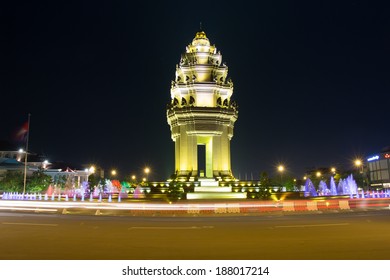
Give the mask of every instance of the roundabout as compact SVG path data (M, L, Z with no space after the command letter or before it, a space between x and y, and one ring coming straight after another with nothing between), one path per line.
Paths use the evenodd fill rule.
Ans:
M171 215L183 216L246 215L278 214L299 213L312 213L354 211L373 209L390 209L390 198L386 197L370 198L331 198L317 197L314 199L278 200L180 200L175 202L147 199L117 199L110 198L106 199L98 198L84 201L76 200L75 201L60 197L55 200L10 200L4 199L0 200L0 211L6 211L63 214L101 215L114 216L173 216Z

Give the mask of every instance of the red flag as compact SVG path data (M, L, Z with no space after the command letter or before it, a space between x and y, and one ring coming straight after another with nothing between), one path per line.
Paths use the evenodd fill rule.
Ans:
M19 130L17 131L16 132L14 137L17 142L25 142L26 140L29 128L28 122L25 122Z

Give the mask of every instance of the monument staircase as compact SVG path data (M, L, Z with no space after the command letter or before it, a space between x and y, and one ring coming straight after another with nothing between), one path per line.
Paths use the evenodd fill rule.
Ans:
M220 186L219 181L214 178L199 178L198 181L200 183L199 186L195 187L193 193L187 193L187 199L246 199L247 195L246 192L232 192L232 186Z

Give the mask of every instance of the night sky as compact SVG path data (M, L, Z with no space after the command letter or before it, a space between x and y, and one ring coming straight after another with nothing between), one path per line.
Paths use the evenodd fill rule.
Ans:
M350 167L354 158L368 156L390 145L389 99L390 10L387 1L266 1L202 1L163 1L159 3L141 1L96 1L13 1L0 9L1 25L1 76L0 139L9 139L13 131L24 123L31 112L30 150L45 155L49 160L100 165L106 169L116 168L121 176L132 173L141 174L145 165L151 168L150 180L166 180L174 171L174 145L166 118L166 106L170 101L170 88L180 56L199 30L200 21L211 43L216 45L229 69L229 76L234 82L233 98L240 108L231 145L232 170L236 177L257 179L260 172L265 171L274 174L279 163L283 163L289 173L300 178L308 168L339 166Z

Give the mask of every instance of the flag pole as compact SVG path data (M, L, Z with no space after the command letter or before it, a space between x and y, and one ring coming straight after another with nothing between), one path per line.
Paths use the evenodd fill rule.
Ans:
M28 127L27 131L26 146L25 157L24 172L24 176L23 191L23 195L25 194L26 188L27 170L27 164L28 146L29 139L30 121L30 116L31 114L29 112L28 117Z

